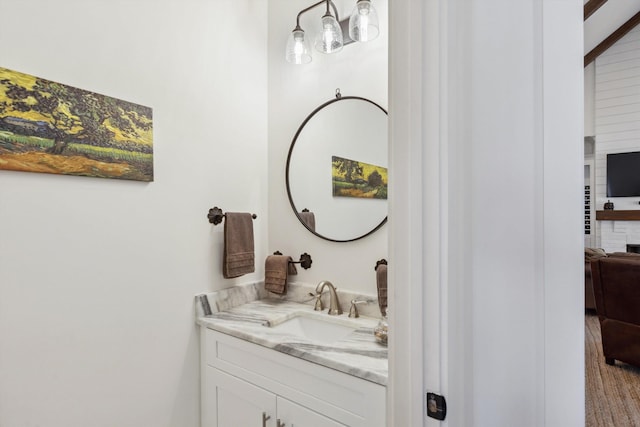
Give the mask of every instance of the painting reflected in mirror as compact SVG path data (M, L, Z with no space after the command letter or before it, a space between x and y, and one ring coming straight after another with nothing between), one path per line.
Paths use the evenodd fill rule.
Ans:
M387 169L383 167L372 165L354 160L333 156L332 159L332 174L333 196L338 197L347 197L366 198L387 199Z

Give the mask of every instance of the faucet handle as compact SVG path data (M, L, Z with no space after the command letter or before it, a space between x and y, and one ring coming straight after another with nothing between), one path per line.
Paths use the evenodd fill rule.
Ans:
M353 318L358 318L359 314L357 308L357 304L369 303L368 302L367 300L359 300L353 299L352 301L351 299L351 304L349 313L348 317Z
M314 311L321 311L324 309L323 304L321 299L322 293L315 293L315 294L310 292L308 295L313 297L317 300L315 300Z

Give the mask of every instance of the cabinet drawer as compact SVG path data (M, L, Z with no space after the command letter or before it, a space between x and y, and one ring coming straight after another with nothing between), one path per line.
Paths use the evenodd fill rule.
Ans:
M385 427L385 418L386 387L322 366L257 345L210 329L202 328L205 364L227 372L348 426L359 427Z

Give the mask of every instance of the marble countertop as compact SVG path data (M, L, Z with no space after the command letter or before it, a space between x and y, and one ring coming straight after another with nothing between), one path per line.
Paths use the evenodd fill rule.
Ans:
M214 313L206 315L200 312L196 320L200 326L208 328L269 348L382 385L386 386L388 374L387 347L378 343L373 334L373 328L378 324L378 319L368 317L348 318L347 313L337 316L328 316L326 308L323 312L314 311L311 305L286 300L265 298L246 302L217 311L214 297ZM329 344L312 341L298 335L281 331L274 327L296 316L319 317L325 321L354 326L356 330L345 337Z

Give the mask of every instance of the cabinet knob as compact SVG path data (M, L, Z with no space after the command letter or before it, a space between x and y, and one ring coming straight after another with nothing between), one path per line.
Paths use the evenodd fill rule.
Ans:
M267 427L267 422L271 417L266 414L266 412L263 412L262 415L262 427Z

